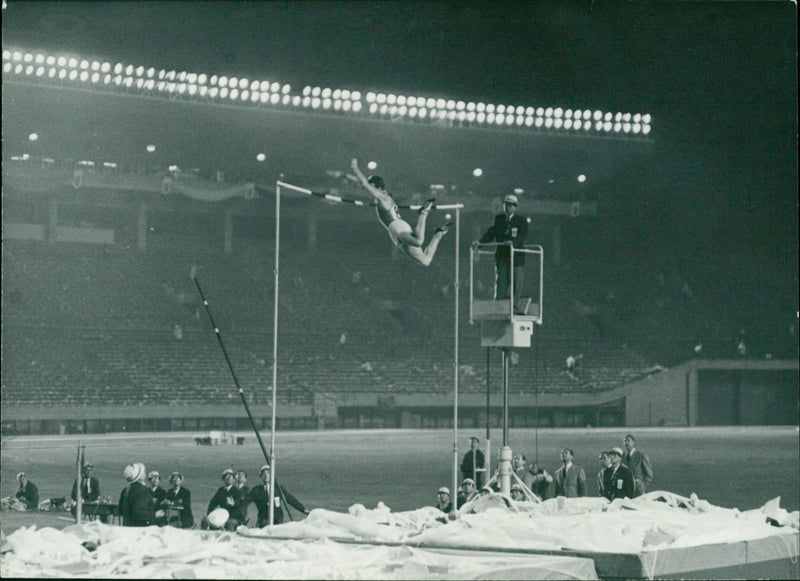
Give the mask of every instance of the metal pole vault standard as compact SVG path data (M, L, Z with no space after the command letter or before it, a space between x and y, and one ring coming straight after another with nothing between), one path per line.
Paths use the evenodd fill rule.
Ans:
M316 192L284 182L279 179L276 183L276 219L275 234L274 303L273 350L272 414L270 463L272 466L270 488L270 524L273 524L273 506L275 467L275 444L277 393L277 361L279 298L279 276L280 200L282 188L301 194L323 198L330 201L352 204L358 206L370 206L362 200L344 198L338 195L322 192ZM440 210L455 210L454 294L454 403L453 481L452 495L455 499L457 487L458 461L458 411L459 365L458 359L459 347L459 274L460 214L463 204L437 205L433 208ZM398 206L405 209L419 210L422 204ZM454 501L452 510L456 510Z

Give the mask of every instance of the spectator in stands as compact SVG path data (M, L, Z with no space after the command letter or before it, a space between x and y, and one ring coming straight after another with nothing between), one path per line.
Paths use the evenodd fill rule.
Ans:
M609 450L609 456L612 464L607 470L608 475L606 482L606 498L612 501L618 498L633 498L634 494L634 483L632 473L622 462L623 453L621 448L616 447Z
M452 502L450 496L450 492L449 488L443 486L438 489L436 497L437 497L437 502L436 507L443 512L448 513L452 512L453 507Z
M561 451L561 456L562 466L555 472L556 496L573 497L581 497L586 496L586 477L583 468L573 464L574 452L568 448Z
M25 472L20 472L17 476L19 487L15 495L15 498L25 505L25 510L37 510L39 503L39 494L37 486L33 482L29 480Z
M201 528L205 530L212 528L223 528L229 531L235 531L238 526L246 521L246 508L245 499L241 496L241 492L235 485L235 472L229 468L224 470L221 476L224 484L216 492L209 503L206 516L201 521ZM228 512L228 517L221 526L217 526L213 519L208 519L212 512L220 508Z
M462 479L471 479L478 489L482 488L485 469L485 460L483 452L479 448L479 438L472 436L470 439L470 450L464 456L461 463L461 469Z
M528 218L516 212L519 202L517 195L509 194L503 200L504 212L496 215L492 224L479 240L479 244L493 242L500 243L495 252L496 277L495 282L495 300L508 299L510 290L511 270L511 244L515 248L523 248L526 242L528 231ZM514 297L516 301L521 298L524 277L525 253L517 253L513 256L514 270L513 274L514 282Z
M457 496L457 508L460 508L464 504L478 497L478 494L475 482L472 478L465 478L462 482L461 487Z
M180 508L179 516L170 519L169 524L178 524L180 528L188 529L193 528L194 523L191 505L191 491L183 486L184 476L179 472L173 472L170 476L170 483L172 487L166 494L166 501L169 506Z
M544 500L549 497L549 490L553 480L553 476L549 474L546 470L540 467L537 462L533 462L530 467L529 472L533 475L532 484L529 488L541 499Z
M386 229L393 243L411 259L424 266L429 266L433 259L440 241L448 231L452 223L448 222L436 228L428 246L423 249L427 217L434 203L433 198L426 201L420 209L416 227L412 230L410 224L400 217L397 205L392 196L386 189L383 178L379 176L365 177L359 168L357 159L352 159L351 167L361 185L368 191L375 201L377 214L380 221Z
M269 525L269 497L270 475L271 468L267 463L260 468L261 484L252 488L247 496L245 507L254 502L258 512L257 527L262 528ZM282 507L282 498L289 504L301 512L307 515L307 511L303 503L276 482L275 489L273 515L273 524L282 524L284 521L284 515Z
M623 462L629 469L633 476L635 488L634 496L639 496L646 493L647 489L653 478L653 470L648 454L636 449L635 437L628 433L624 438L623 442L626 451L623 457Z
M607 497L607 491L608 487L607 478L610 476L607 470L611 465L611 460L607 451L601 451L598 458L600 469L597 475L598 494L602 497Z
M80 490L81 497L83 502L97 502L100 495L100 489L99 480L92 475L94 469L93 464L88 463L83 466L81 474L82 476ZM73 484L71 495L73 503L77 503L78 485L77 478ZM101 522L107 522L107 515L100 515ZM74 517L75 513L75 505L73 504L71 511Z
M149 526L155 522L155 512L152 494L145 483L146 479L146 470L144 464L136 463L126 467L123 473L127 483L120 494L119 505L119 513L122 520L123 526L136 527L142 527Z
M147 486L152 495L155 513L155 517L154 524L161 526L165 526L167 522L166 512L165 509L167 492L160 486L160 474L156 471L152 471L148 474L147 481Z

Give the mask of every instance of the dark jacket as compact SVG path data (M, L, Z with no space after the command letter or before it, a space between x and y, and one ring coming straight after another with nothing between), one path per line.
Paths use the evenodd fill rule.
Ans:
M92 477L88 479L84 478L81 485L81 495L84 502L93 502L97 501L100 495L100 488L98 478ZM71 496L73 501L77 501L77 479L73 485Z
M123 526L138 527L148 526L154 523L155 518L154 511L153 496L149 488L140 482L134 482L122 490L119 501L119 507L120 517L122 518Z
M268 488L264 485L259 485L252 488L248 494L246 506L252 502L255 503L258 513L257 527L261 528L269 525L269 495ZM281 496L285 499L287 503L303 513L306 513L306 509L302 503L295 497L277 484L275 484L276 490L274 513L274 524L280 524L284 522L284 517Z
M526 242L528 231L528 222L526 217L516 213L512 216L510 221L507 221L506 214L502 213L495 216L493 224L484 234L480 239L481 243L497 242L500 243L511 241L516 249L524 246ZM508 246L502 245L497 248L495 255L496 262L501 263L510 263L510 250ZM525 253L517 253L514 257L514 266L522 266L525 264Z
M242 495L241 490L234 485L228 490L223 484L216 492L209 503L206 515L209 514L217 508L223 508L227 510L229 514L229 518L238 521L241 525L247 521L246 507L247 509L246 500ZM233 502L231 505L228 501L229 497Z
M24 488L19 488L15 496L16 498L25 503L27 510L38 510L39 496L38 488L29 479Z
M192 528L194 521L191 506L191 494L189 490L181 486L176 494L175 489L169 489L166 494L167 501L173 506L179 506L182 508L179 519L181 528Z
M633 476L630 470L623 463L615 471L613 466L605 469L606 475L605 479L606 489L605 497L612 501L617 498L634 498L635 492Z

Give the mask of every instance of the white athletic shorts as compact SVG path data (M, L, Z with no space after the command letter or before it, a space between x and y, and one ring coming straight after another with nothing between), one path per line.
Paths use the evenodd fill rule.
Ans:
M411 227L406 221L400 219L396 219L386 228L393 243L398 246L401 246L401 242L399 240L399 235L404 232L414 233Z

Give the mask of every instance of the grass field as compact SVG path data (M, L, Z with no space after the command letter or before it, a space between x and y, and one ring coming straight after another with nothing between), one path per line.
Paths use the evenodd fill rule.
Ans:
M350 504L361 503L370 508L382 501L395 512L433 504L437 487L452 483L453 431L437 430L367 431L291 432L277 434L276 463L278 480L310 508L321 507L344 512ZM3 439L0 472L0 492L4 497L16 492L15 474L24 470L39 488L41 499L69 495L74 477L78 441L86 446L86 458L94 464L102 493L116 500L123 485L122 471L127 464L139 461L163 475L179 469L186 477L185 485L192 491L195 518L202 516L215 489L221 484L220 473L226 467L245 468L251 485L258 482L257 469L265 462L253 434L244 432L244 446L194 446L194 433L126 434L79 436L34 436ZM686 496L693 492L714 504L746 510L758 507L779 495L782 507L792 511L800 509L800 438L797 427L668 428L633 430L640 448L650 455L656 476L651 490L666 490ZM552 473L559 465L559 450L566 446L575 450L577 463L584 466L593 490L597 469L596 452L621 445L626 429L539 429L538 436L539 463ZM57 526L67 514L54 512L31 521L31 514L5 512L0 517L4 534L32 522ZM512 448L532 459L536 449L534 429L514 429L508 434ZM483 431L459 431L459 457L467 451L469 435L484 436ZM492 449L500 447L501 431L492 431ZM262 435L269 446L269 434Z

